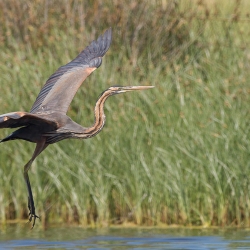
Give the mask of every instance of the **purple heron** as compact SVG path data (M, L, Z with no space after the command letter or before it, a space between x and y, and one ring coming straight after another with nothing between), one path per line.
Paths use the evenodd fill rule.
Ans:
M18 111L0 115L0 128L19 128L1 141L2 142L19 139L35 143L36 145L34 152L31 158L25 166L23 173L27 188L28 196L29 222L33 220L32 227L33 228L38 217L36 214L33 196L30 182L28 172L35 158L49 145L68 138L86 139L94 136L101 131L105 123L104 104L108 97L117 94L137 90L142 90L151 88L154 86L144 86L110 87L102 93L96 103L94 112L95 118L94 124L90 127L83 127L75 122L66 115L70 104L82 82L96 69L102 64L102 58L110 47L112 36L111 27L101 36L87 47L73 60L67 64L61 67L53 74L49 78L41 90L29 112Z

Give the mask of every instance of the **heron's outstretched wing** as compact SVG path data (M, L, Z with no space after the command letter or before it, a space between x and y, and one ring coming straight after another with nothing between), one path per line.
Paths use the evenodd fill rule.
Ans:
M58 125L56 122L48 120L26 112L20 112L22 111L18 112L13 112L1 115L0 116L0 128L15 128L29 125L31 124L35 124L43 127L46 126L57 127Z
M59 68L47 81L44 86L41 90L36 100L31 109L30 113L35 113L50 110L66 113L71 102L78 89L82 83L94 70L100 66L102 62L102 58L109 48L111 43L112 35L111 27L101 36L95 41L94 41L87 47L73 60L69 63Z

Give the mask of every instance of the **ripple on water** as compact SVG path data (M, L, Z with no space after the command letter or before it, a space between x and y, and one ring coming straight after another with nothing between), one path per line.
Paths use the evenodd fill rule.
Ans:
M47 231L31 231L24 228L11 232L9 231L1 232L0 237L0 249L92 249L100 250L109 249L188 249L192 250L201 249L250 249L250 241L248 230L207 230L175 229L98 229L94 230L77 228L51 229Z

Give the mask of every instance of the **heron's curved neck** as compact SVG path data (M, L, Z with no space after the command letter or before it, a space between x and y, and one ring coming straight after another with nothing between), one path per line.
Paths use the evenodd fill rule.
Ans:
M104 104L108 97L111 96L112 93L111 92L107 90L102 93L96 103L94 112L95 116L95 120L94 124L90 127L86 128L84 131L83 137L86 138L92 137L94 136L101 131L105 124L105 120L104 108Z

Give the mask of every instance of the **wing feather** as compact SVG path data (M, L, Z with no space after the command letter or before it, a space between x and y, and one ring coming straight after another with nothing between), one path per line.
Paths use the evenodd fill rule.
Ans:
M56 127L59 125L55 122L50 120L44 119L35 115L25 112L10 112L12 113L8 113L1 115L0 116L0 128L15 128L25 126L27 126L31 124L35 124L41 126L49 126Z
M110 28L101 36L95 41L91 42L91 44L87 47L73 60L69 63L61 67L53 74L49 78L40 92L36 100L31 109L30 113L35 113L42 112L50 110L66 113L70 104L78 89L82 83L96 68L100 67L102 62L102 58L110 47L112 36L112 32Z

